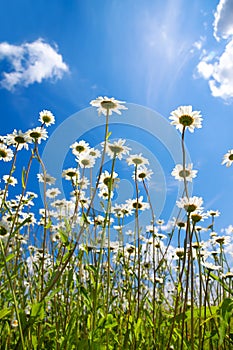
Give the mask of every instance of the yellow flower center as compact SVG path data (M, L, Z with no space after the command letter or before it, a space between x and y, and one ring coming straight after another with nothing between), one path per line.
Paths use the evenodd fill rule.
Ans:
M179 172L179 176L183 178L186 177L190 176L190 171L185 169L186 170L182 170Z
M51 117L46 115L45 114L42 118L42 119L44 123L48 123L51 122Z
M5 236L7 233L7 231L5 227L1 226L0 227L0 236Z
M123 148L119 146L111 145L110 144L109 148L113 153L117 154L123 151Z
M75 147L75 150L80 153L84 151L85 149L83 146L79 145Z
M35 139L39 139L37 138L41 137L41 133L37 132L31 132L30 134L30 138L31 137Z
M15 140L18 144L22 143L21 144L25 143L25 141L24 137L20 136L16 136L15 139Z
M0 157L5 158L7 156L7 152L5 150L1 149L0 150Z
M192 117L189 115L183 115L179 118L179 122L184 126L188 126L192 125L194 121L193 117Z
M196 210L197 208L198 207L194 204L187 204L189 205L185 205L184 208L187 212L192 212Z
M101 102L102 109L103 108L104 108L108 110L113 109L117 107L117 104L110 100L105 100Z

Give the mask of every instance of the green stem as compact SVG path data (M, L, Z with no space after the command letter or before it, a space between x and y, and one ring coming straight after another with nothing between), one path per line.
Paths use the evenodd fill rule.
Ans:
M14 289L12 283L10 274L8 270L6 258L3 245L1 238L0 240L1 250L4 262L4 264L7 276L11 290L13 296L14 304L16 315L18 321L20 336L23 349L23 350L25 349L26 350L24 339L21 322L19 312L18 305Z

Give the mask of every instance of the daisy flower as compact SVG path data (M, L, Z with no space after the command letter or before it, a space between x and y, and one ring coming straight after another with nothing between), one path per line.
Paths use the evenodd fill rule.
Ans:
M55 118L51 112L47 110L42 110L39 114L39 120L42 124L43 125L45 124L46 126L50 126L50 125L55 123Z
M196 210L191 213L191 218L193 223L198 223L196 222L202 221L207 218L207 215L201 211L200 210Z
M128 165L135 165L140 166L144 165L149 164L149 163L148 159L144 158L141 153L139 154L135 154L128 157L127 160Z
M123 156L124 155L129 154L130 148L124 145L126 141L127 140L121 139L118 140L111 143L109 142L107 142L106 147L106 151L108 155L112 158L117 158L121 160Z
M216 265L212 263L204 262L202 264L207 270L212 271L217 271L222 269L223 268L219 265Z
M168 118L172 120L170 125L175 125L177 129L181 131L179 132L183 132L184 128L188 128L190 132L194 132L195 127L196 128L201 128L202 124L201 123L203 119L202 119L199 111L192 111L192 106L181 106L175 110L171 112L171 116Z
M123 217L132 215L133 213L133 209L131 208L126 204L115 204L112 208L112 213L113 213L115 217L119 218L123 218Z
M149 209L149 204L145 202L143 202L143 196L140 196L137 201L137 199L130 199L126 200L126 203L128 207L132 210L139 210L143 211L147 209Z
M63 170L62 175L62 178L63 176L66 180L70 180L75 178L76 180L76 178L79 179L80 175L78 170L75 168L70 168Z
M48 189L46 192L46 196L49 198L54 198L56 197L61 193L59 189L57 188L50 188L52 189Z
M103 188L99 188L98 196L103 199L106 200L110 199L108 198L112 199L114 194L112 190L110 193L107 187L101 187Z
M101 157L101 153L98 149L92 148L91 147L88 151L90 155L94 158L100 158Z
M113 97L111 98L99 96L96 100L92 100L90 103L92 106L97 107L98 115L104 114L106 117L107 113L108 115L112 115L112 112L114 112L120 115L121 115L121 110L128 110L126 109L128 108L123 105L125 102L117 100Z
M213 239L213 243L221 245L225 244L229 244L231 240L230 236L215 236Z
M27 149L28 151L28 144L30 141L31 140L27 133L22 132L21 130L17 131L15 128L12 134L5 135L7 136L5 138L7 145L14 145L12 146L17 147L18 150L21 150L23 148Z
M82 152L76 159L76 160L82 169L83 168L92 168L95 164L95 158L90 155L89 152Z
M53 185L55 183L56 179L47 173L44 175L42 172L41 174L37 174L38 181L41 182L45 182L49 185Z
M184 248L176 248L175 251L175 253L178 258L182 258L184 255Z
M225 163L226 167L230 167L232 165L233 161L233 149L229 150L223 157L223 160L221 164L224 165Z
M220 216L220 212L217 210L209 210L208 212L207 210L207 215L210 217L215 217L213 216L217 217Z
M146 166L142 165L143 166L139 166L137 170L137 179L140 183L141 182L144 180L150 180L152 175L153 175L153 171L147 168ZM135 179L135 175L134 174L132 175L133 181Z
M4 240L9 237L10 233L10 228L6 221L1 220L0 223L0 239Z
M32 129L31 129L27 131L27 134L30 138L30 142L38 142L36 143L40 144L42 140L46 140L48 137L47 130L43 128L39 127L37 127Z
M11 149L7 148L7 146L3 144L0 144L0 160L3 160L4 162L8 162L12 160L13 156L13 151Z
M70 147L72 149L72 153L76 156L78 157L81 153L89 151L90 149L89 143L88 143L83 140L81 140L81 141L73 143Z
M119 175L115 172L114 171L111 178L111 174L106 170L101 174L99 182L99 187L101 188L105 186L108 188L110 187L110 186L112 180L112 184L113 186L114 182L118 176Z
M175 177L175 179L179 181L183 181L184 179L184 178L188 181L192 182L192 179L196 177L198 171L192 169L193 165L194 164L188 164L187 167L183 168L183 165L179 164L177 164L173 170L171 174L171 175Z
M9 184L10 185L14 186L18 183L17 179L12 176L6 175L4 175L3 178L4 182Z
M190 198L184 197L180 199L180 200L176 202L177 206L182 209L185 209L188 213L193 212L197 210L202 210L203 199L201 197L197 197L195 196Z

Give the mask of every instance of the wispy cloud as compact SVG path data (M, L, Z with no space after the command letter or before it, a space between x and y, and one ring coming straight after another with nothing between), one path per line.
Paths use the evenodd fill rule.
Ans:
M201 59L197 67L198 72L201 77L208 81L209 86L211 93L214 97L219 97L225 100L233 99L233 24L232 20L233 16L233 4L232 0L220 0L215 12L214 16L213 29L213 34L217 41L220 41L224 39L228 39L228 40L223 52L219 55L213 54L213 51L209 52L203 50Z
M11 91L17 86L27 86L36 82L40 83L45 79L61 79L64 73L69 71L68 65L63 60L62 55L58 53L58 48L51 46L42 39L40 38L32 43L24 43L20 45L13 45L6 42L0 43L0 60L6 59L10 64L12 69L8 72L4 71L2 73L2 78L0 82L1 87Z

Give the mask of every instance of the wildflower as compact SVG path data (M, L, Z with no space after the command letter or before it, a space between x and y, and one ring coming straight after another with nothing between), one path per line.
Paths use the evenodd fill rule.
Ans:
M125 249L129 255L133 253L135 250L136 249L135 246L132 245L127 243L125 247Z
M218 217L220 214L221 213L217 210L209 210L208 212L207 210L207 214L206 212L207 216L211 217L215 217L213 216Z
M184 179L184 178L188 181L192 182L192 179L196 177L197 171L198 170L192 170L193 164L188 164L187 167L184 168L183 165L179 164L177 164L173 170L171 174L171 175L175 177L175 179L179 181L183 181Z
M144 158L141 153L139 154L132 155L127 158L127 161L128 165L142 166L143 165L149 164L149 163L148 159Z
M111 98L99 96L96 100L92 100L90 103L92 106L97 107L98 115L104 114L105 116L110 115L112 115L112 112L114 112L120 115L121 115L121 111L119 110L125 110L128 108L121 104L126 102L117 100L113 97Z
M158 225L162 226L164 224L164 220L160 219L156 220L157 225Z
M11 326L14 328L17 328L18 326L18 320L14 319L16 320L12 320L11 322Z
M37 179L38 177L39 182L44 182L48 184L49 185L53 185L55 183L56 179L47 173L46 174L40 173L42 174L37 174Z
M150 180L151 177L153 173L154 172L146 167L147 166L141 165L143 166L139 166L137 170L137 175L136 173L137 179L140 183L141 182L145 180ZM135 179L135 175L133 173L132 178Z
M51 112L47 110L42 110L39 114L39 120L42 124L43 125L45 124L46 126L50 126L50 125L55 123L55 118Z
M72 152L77 158L81 153L89 151L90 149L89 143L88 143L83 140L81 140L81 141L73 143L70 147L72 150Z
M147 209L149 209L149 204L145 202L143 202L143 196L141 196L137 199L130 199L126 200L126 203L128 207L132 210L139 210L143 211Z
M222 278L226 278L224 279L230 278L228 279L233 278L233 272L229 272L231 271L227 272L227 273L222 275Z
M80 188L85 189L87 189L89 184L90 184L90 183L87 177L83 176L78 182L77 185L81 186L80 187Z
M59 241L60 241L60 235L57 231L54 235L53 233L52 240L52 242L55 243Z
M27 133L22 132L21 130L17 131L15 128L12 134L8 134L5 139L6 139L7 146L12 145L15 147L17 147L18 150L21 150L23 148L27 149L28 151L28 144L30 141L31 140Z
M30 138L30 142L38 142L36 143L40 144L42 140L46 140L48 137L47 130L43 128L39 127L37 127L32 129L31 129L27 131L27 134Z
M10 231L9 225L5 221L1 220L0 223L0 239L7 239L5 238L9 237Z
M106 170L101 174L99 182L99 188L103 188L101 187L105 186L110 189L112 189L114 184L117 180L118 174L115 172L112 173L112 175Z
M219 245L228 244L230 243L231 239L229 236L215 236L213 239L213 243L218 243Z
M92 168L95 164L95 158L91 156L88 152L83 152L83 153L79 155L76 159L76 160L82 169L83 168Z
M49 198L54 198L56 197L61 193L59 189L57 188L50 188L52 189L48 189L46 192L46 196Z
M13 151L11 149L7 148L7 146L3 144L0 144L0 160L3 160L5 162L11 161L13 157Z
M160 277L155 277L154 282L159 284L163 284L164 283L164 279Z
M106 200L108 200L108 198L112 199L114 194L113 191L108 191L110 190L106 187L101 187L103 188L99 188L98 196L103 199Z
M100 225L103 225L105 221L105 217L100 215L98 215L94 217L94 225L98 225L96 226Z
M34 213L21 213L22 218L22 222L25 221L26 221L25 224L30 225L35 225L37 223Z
M175 250L175 254L176 254L178 258L182 258L184 255L184 248L178 248Z
M221 164L223 165L226 164L226 167L230 167L232 165L233 161L233 149L229 150L223 157L223 160Z
M17 234L13 237L15 237L16 241L20 242L22 244L27 244L27 237L24 236L20 234Z
M116 216L114 217L121 218L122 218L126 216L132 215L132 210L128 205L124 204L118 205L120 204L114 204L116 205L112 207L112 213Z
M199 111L192 111L192 106L181 106L175 110L171 112L171 116L168 118L172 120L171 124L176 126L176 129L180 130L180 132L183 132L184 128L188 128L190 132L194 132L195 127L196 128L201 128L202 126L201 121L204 119L202 119Z
M99 150L94 148L90 148L88 151L91 157L92 156L94 158L100 158L101 156L101 154Z
M182 221L178 221L176 224L180 230L182 228L185 229L186 227L186 223Z
M203 200L201 197L197 197L195 196L190 198L184 197L182 198L178 201L176 203L179 208L181 208L185 209L188 213L193 212L197 210L202 210L202 209L201 205L203 204Z
M117 158L121 160L123 156L124 155L128 154L131 149L128 147L124 145L126 141L127 140L121 139L118 140L111 143L109 142L107 142L106 147L106 151L108 155L112 158Z
M219 265L214 265L213 263L203 262L202 264L207 270L212 271L217 271L222 269L223 268Z
M12 176L6 175L4 175L3 178L4 182L9 184L10 185L14 186L18 183L17 179Z
M72 180L70 179L76 178L78 179L80 175L78 170L75 168L70 168L63 170L62 175L62 177L63 177L67 180Z
M211 237L215 237L219 235L215 232L213 230L210 234Z
M203 221L206 217L207 219L207 215L201 211L200 210L196 210L191 213L191 218L193 223L198 223L196 222Z

